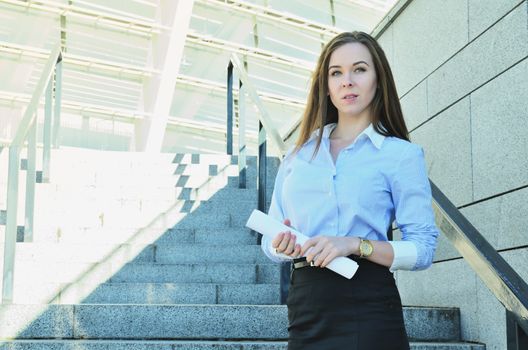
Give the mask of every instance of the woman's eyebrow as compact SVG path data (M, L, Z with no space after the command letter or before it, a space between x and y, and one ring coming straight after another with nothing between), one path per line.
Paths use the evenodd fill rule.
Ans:
M356 62L351 65L356 65L360 63L363 63L367 65L368 66L369 66L367 62L363 61L358 61ZM336 65L332 65L334 66L330 66L329 69L332 68L339 68L342 66Z

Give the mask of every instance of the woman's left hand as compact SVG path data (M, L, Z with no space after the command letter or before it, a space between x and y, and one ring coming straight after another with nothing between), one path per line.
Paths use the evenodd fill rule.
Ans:
M335 258L339 256L348 256L357 252L359 245L359 238L350 236L341 237L320 235L309 239L302 246L300 254L302 257L309 249L309 253L305 256L308 262L315 261L312 263L316 266L325 267Z

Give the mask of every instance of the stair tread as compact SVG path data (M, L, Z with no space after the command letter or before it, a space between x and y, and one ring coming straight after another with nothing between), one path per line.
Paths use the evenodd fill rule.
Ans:
M254 346L266 346L266 349L278 349L285 350L287 346L287 340L272 340L268 341L256 340L243 340L239 341L225 340L131 340L73 340L67 339L63 340L47 339L41 340L21 339L17 340L0 341L0 350L4 344L22 344L26 345L33 344L46 345L59 344L76 346L81 345L98 345L97 349L102 349L98 346L106 345L115 346L147 345L149 350L153 346L161 345L160 349L165 349L165 346L171 345L194 346L214 346L210 349L217 349L218 346L233 346L233 349L240 350L245 350L245 347L241 348L239 346L250 346L251 349L255 349ZM432 349L438 347L444 349L484 350L485 346L482 344L466 342L416 342L410 341L411 349L418 348L422 349L425 346ZM200 347L200 349L209 349L204 347Z
M214 340L220 338L227 340L259 339L264 340L287 339L287 305L211 304L188 304L176 305L154 304L95 304L31 305L13 304L3 306L4 323L0 329L0 338L13 338L26 339L37 338L104 339L153 340L166 339L201 339ZM458 310L451 308L415 308L411 309L404 307L404 318L410 339L417 340L460 341L460 333L457 322L452 321L458 317ZM424 331L424 319L428 319L428 326L437 331L433 334L429 331ZM16 325L25 325L21 332ZM61 323L55 324L57 319L61 319Z

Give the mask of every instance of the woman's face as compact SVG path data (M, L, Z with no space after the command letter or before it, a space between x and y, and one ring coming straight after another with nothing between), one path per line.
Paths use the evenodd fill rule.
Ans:
M340 116L346 116L361 115L370 112L368 108L376 92L377 78L371 55L366 46L360 43L347 43L334 50L330 57L328 73L328 87L331 100L337 109ZM364 117L371 117L368 114Z

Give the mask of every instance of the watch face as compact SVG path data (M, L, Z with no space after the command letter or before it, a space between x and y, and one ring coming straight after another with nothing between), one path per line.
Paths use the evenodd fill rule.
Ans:
M361 251L362 251L364 256L368 256L372 253L373 247L368 242L364 241L362 241L361 244Z

